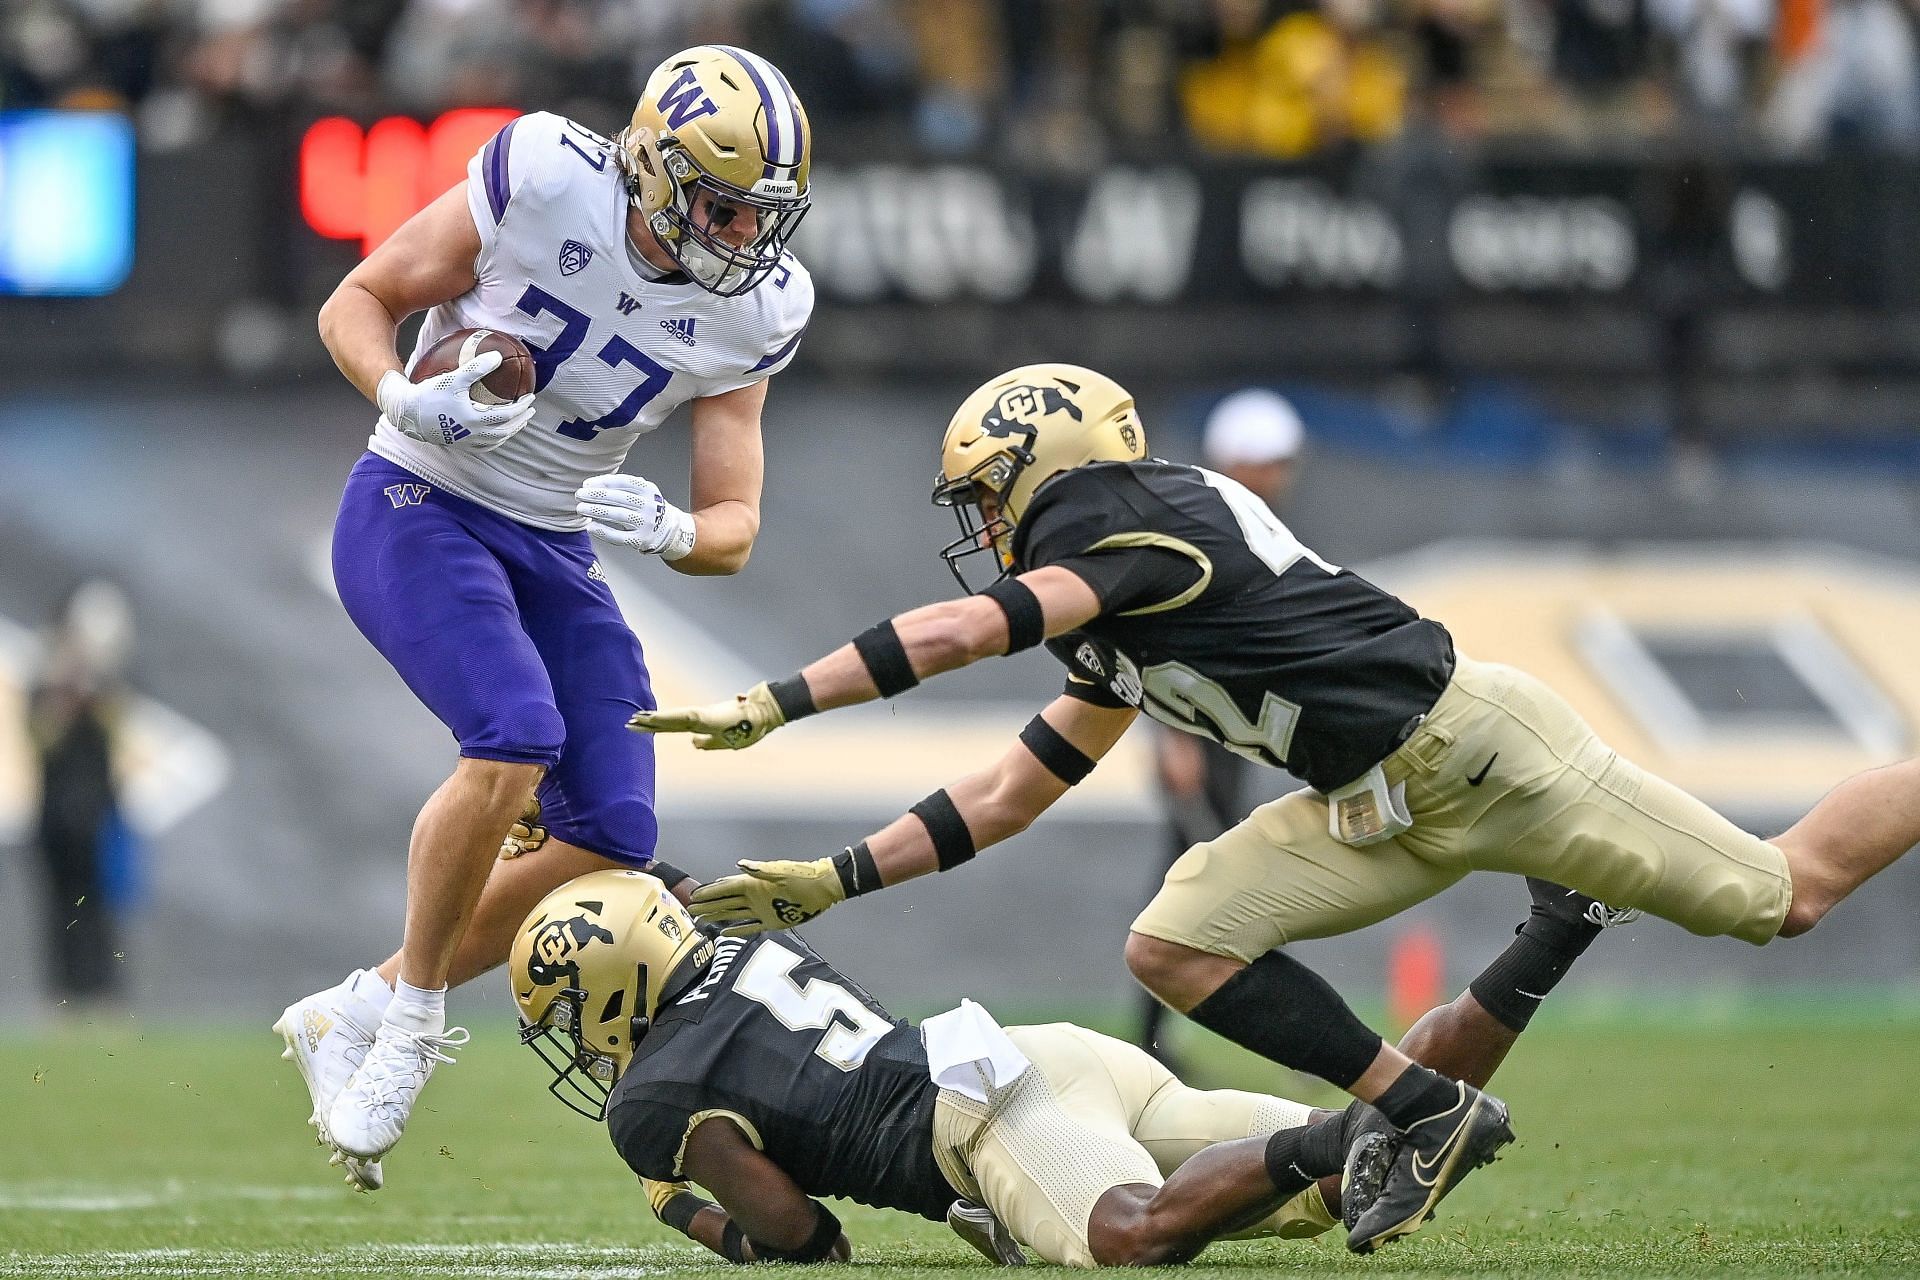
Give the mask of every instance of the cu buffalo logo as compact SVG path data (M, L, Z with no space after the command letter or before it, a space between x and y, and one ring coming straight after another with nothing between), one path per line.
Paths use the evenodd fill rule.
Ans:
M982 419L982 429L988 435L1005 437L1030 431L1034 422L1058 412L1064 412L1076 421L1082 420L1081 410L1056 387L1047 385L1021 385L1004 392Z
M590 942L615 943L612 932L594 923L586 913L564 919L548 919L536 927L526 976L536 985L545 986L578 977L577 953ZM604 904L596 902L576 904L588 911L598 913Z

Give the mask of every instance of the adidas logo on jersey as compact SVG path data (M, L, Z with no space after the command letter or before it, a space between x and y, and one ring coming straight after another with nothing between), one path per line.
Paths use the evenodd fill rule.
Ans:
M678 340L690 347L696 344L695 332L696 318L689 317L677 319L664 319L660 321L660 327Z
M608 579L600 563L596 560L590 563L586 576L591 580L607 584Z

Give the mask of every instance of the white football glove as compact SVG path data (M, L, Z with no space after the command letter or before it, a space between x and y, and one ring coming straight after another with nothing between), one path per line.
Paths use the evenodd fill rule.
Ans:
M668 502L655 484L643 478L619 472L590 478L576 492L576 510L588 520L588 530L606 541L671 561L681 559L692 551L695 539L694 517Z
M386 372L377 386L377 404L390 423L407 436L431 444L483 452L497 448L527 425L534 413L533 394L505 404L487 405L474 401L469 388L501 365L501 355L486 351L460 367L415 384L398 370Z

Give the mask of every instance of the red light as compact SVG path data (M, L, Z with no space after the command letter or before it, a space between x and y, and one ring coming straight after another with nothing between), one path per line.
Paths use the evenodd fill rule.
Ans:
M426 127L408 117L387 117L364 132L350 120L334 116L314 122L301 141L299 167L299 194L303 218L312 230L331 239L359 239L364 257L418 210L464 178L468 161L490 136L520 113L507 109L463 109L445 113Z

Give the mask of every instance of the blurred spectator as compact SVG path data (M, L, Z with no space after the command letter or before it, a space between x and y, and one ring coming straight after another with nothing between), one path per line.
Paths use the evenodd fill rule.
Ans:
M1920 76L1909 0L644 0L11 0L0 7L0 106L153 106L140 116L151 137L212 112L436 112L466 104L555 109L608 130L622 123L644 73L672 50L703 42L744 43L789 66L819 125L859 138L859 151L979 156L994 147L1017 163L1062 172L1087 172L1113 152L1153 156L1185 141L1216 152L1292 159L1392 139L1423 113L1448 137L1506 136L1608 149L1665 136L1715 139L1724 149L1757 137L1800 151L1832 145L1902 150L1920 147Z
M1766 109L1765 128L1772 141L1792 150L1813 150L1828 144L1908 153L1920 148L1920 68L1917 64L1912 12L1896 0L1833 0L1816 10L1794 34L1799 38L1791 61L1783 68Z
M124 593L111 583L96 579L79 586L59 607L47 636L43 669L28 700L29 734L40 763L41 797L36 835L44 876L42 913L49 990L60 1003L74 1005L110 999L122 993L122 969L117 959L115 904L130 882L131 843L121 815L112 761L124 674L133 641L132 618Z
M1264 27L1254 16L1263 6L1251 0L1216 5L1226 13L1219 54L1188 69L1182 89L1189 124L1196 139L1215 149L1252 151L1278 157L1299 156L1347 141L1375 142L1393 136L1400 127L1406 89L1405 65L1384 35L1379 0L1322 0L1317 9L1298 9Z
M1154 736L1157 772L1166 819L1166 862L1168 866L1193 845L1213 839L1246 817L1244 794L1251 762L1206 739L1156 725ZM1226 396L1210 411L1202 437L1203 464L1242 484L1277 511L1292 487L1305 435L1303 424L1289 401L1264 388L1246 388ZM1171 1057L1159 1042L1166 1007L1143 991L1136 1043L1166 1063Z

